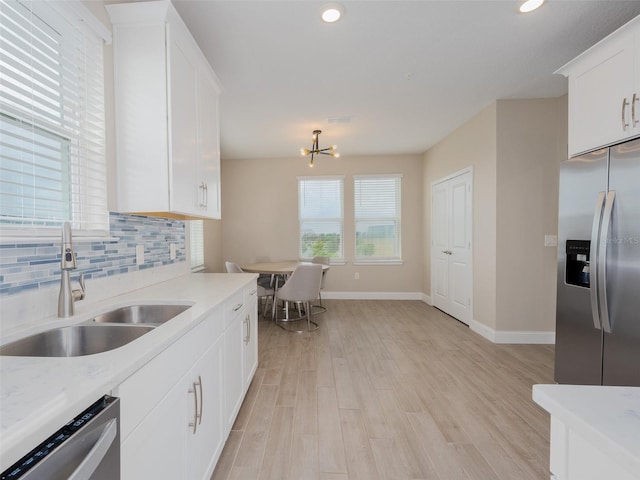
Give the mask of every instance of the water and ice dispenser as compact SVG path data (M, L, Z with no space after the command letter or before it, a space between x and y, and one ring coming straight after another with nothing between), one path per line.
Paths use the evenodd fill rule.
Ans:
M590 241L586 240L566 240L566 263L565 282L569 284L589 288L590 284Z

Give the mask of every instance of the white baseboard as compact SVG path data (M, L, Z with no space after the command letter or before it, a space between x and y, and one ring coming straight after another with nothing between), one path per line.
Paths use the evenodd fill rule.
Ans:
M496 344L555 344L555 332L551 331L503 331L495 330L473 319L469 326L471 330L475 332Z
M322 291L322 299L360 300L420 300L424 301L424 294L420 292L336 292Z

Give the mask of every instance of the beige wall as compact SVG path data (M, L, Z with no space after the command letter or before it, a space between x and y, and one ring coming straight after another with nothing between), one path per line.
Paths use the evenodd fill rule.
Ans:
M299 157L276 159L222 160L222 209L223 221L222 236L224 260L234 261L241 264L256 261L263 256L273 260L298 259L298 223L297 176L344 175L344 248L346 265L333 265L327 279L326 290L333 292L422 292L423 257L422 242L422 159L420 155L391 156L319 158L312 170L306 159ZM353 174L402 174L402 255L405 262L401 265L354 265ZM360 273L360 280L355 280L355 272Z
M474 195L473 199L474 243L473 280L474 284L473 307L473 320L499 332L547 332L555 330L555 297L556 247L544 247L544 235L557 233L558 164L566 155L567 127L567 96L553 99L500 100L489 106L430 150L424 156L424 218L425 238L430 239L430 190L431 182L468 166L473 166ZM430 293L430 248L427 240L425 244L424 291Z
M498 102L497 123L498 142L497 161L497 323L499 329L505 331L553 331L555 326L556 273L557 247L544 247L544 234L557 234L559 161L566 158L567 130L567 97L546 99L524 100L503 100Z
M474 286L473 302L473 318L491 328L496 328L496 293L495 289L496 265L496 104L492 103L478 114L424 154L423 180L424 198L423 206L424 230L424 244L423 255L425 260L423 289L427 295L431 295L430 243L431 217L431 184L439 179L469 166L473 167L473 279Z
M204 220L204 248L205 270L207 272L213 273L218 272L225 272L224 267L222 249L222 220Z

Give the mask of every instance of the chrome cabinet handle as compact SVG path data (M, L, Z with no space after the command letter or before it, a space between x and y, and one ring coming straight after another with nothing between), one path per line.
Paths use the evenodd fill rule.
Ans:
M207 202L206 197L207 193L207 184L203 182L200 182L200 185L197 187L202 191L202 195L200 198L200 208L204 210L205 209L207 208Z
M598 291L600 287L599 282L599 261L598 257L600 225L601 225L605 196L605 191L598 192L592 224L590 262L590 299L594 328L601 330L601 322L598 301Z
M247 344L249 344L251 339L251 319L250 315L247 315L248 336L247 340Z
M204 183L204 208L205 210L208 209L208 185L206 182L202 182Z
M236 312L242 308L243 304L241 303L239 304L237 304L233 309L234 312Z
M600 309L603 329L607 333L612 333L612 326L608 311L607 298L607 272L606 265L608 238L611 220L616 193L616 190L611 190L607 193L602 222L602 228L600 234L600 242L598 256L598 263L600 264L598 268L599 298Z
M243 321L245 329L245 334L243 339L243 343L246 345L248 344L249 340L249 325L248 316L246 316Z
M629 104L626 97L623 99L621 111L622 131L626 131L629 126L629 125L626 121L625 115L626 111L626 108Z
M632 119L632 123L631 127L635 129L636 126L640 121L636 119L636 102L640 101L640 96L637 95L639 94L634 93L632 98L631 107Z
M200 389L200 413L198 419L198 424L202 424L203 410L204 403L203 400L203 386L201 377L199 374L198 378L198 382Z
M452 252L449 250L443 250L442 253L444 253L448 255L452 255Z
M189 427L193 427L192 434L196 434L198 422L200 416L198 412L198 405L197 386L197 382L192 382L193 388L188 389L188 393L194 393L194 416L193 421L188 424Z

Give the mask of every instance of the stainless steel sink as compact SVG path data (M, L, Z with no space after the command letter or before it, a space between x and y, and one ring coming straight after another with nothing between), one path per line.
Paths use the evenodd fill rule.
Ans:
M93 321L99 323L134 324L157 325L162 324L188 309L191 305L162 305L154 304L152 305L132 305L119 308L105 313L95 317Z
M7 344L0 347L0 355L5 356L63 357L72 357L88 355L104 352L123 346L156 328L152 326L114 325L94 325L82 325L57 328L39 333Z

